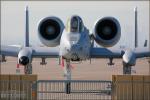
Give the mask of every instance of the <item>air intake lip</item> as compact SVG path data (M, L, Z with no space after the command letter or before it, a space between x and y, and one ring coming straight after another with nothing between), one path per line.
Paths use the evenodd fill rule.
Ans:
M40 32L42 37L48 40L51 40L57 38L58 35L60 34L61 28L59 24L56 20L50 19L46 19L48 20L45 20L41 23L39 27L41 28L39 28L39 32Z
M64 26L63 22L58 17L52 16L47 17L43 18L39 21L38 26L38 30L37 28L38 34L38 36L40 40L45 46L54 47L59 45L60 43L61 36L63 32L65 27Z
M117 26L114 21L113 21L109 19L105 19L107 20L103 20L97 24L96 31L96 32L98 35L100 37L105 40L110 40L114 38L116 36L117 32Z
M120 41L121 33L121 27L119 22L116 18L112 17L106 17L102 18L97 21L96 22L93 29L93 35L96 42L100 45L104 47L111 47L118 43L119 39Z

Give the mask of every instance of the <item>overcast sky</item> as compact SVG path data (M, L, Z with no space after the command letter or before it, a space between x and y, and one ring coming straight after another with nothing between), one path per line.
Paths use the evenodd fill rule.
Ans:
M68 17L75 14L79 15L83 20L84 24L88 29L92 30L96 21L97 20L103 17L108 16L112 16L116 18L117 18L120 23L121 27L121 38L119 42L115 47L125 46L128 47L133 47L134 45L134 7L137 6L138 8L138 34L139 46L142 47L144 43L144 41L149 39L149 1L28 1L30 2L24 1L1 1L1 32L1 43L5 45L17 44L22 45L23 45L24 41L25 25L25 6L28 5L30 13L29 11L30 17L29 15L30 23L30 44L33 45L37 45L41 44L39 38L38 40L37 29L38 23L40 19L49 16L56 16L60 18L64 23L65 24Z

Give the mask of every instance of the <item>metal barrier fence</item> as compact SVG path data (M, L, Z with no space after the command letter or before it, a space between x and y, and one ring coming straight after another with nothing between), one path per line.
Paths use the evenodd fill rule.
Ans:
M32 89L33 81L23 81L17 80L19 81L15 80L16 81L12 80L10 81L8 80L0 80L0 100L33 100L32 94L33 90Z
M51 81L45 80L41 80L37 81L37 100L78 100L76 99L85 100L111 100L111 81L102 81L84 80L73 80L69 81L61 80L49 80ZM70 83L70 85L68 88L68 83ZM69 89L71 90L68 90Z
M129 81L125 80L120 80L122 77L119 78L112 81L107 81L81 80L73 80L69 81L63 80L39 80L35 82L31 81L27 81L21 80L22 81L12 80L0 80L0 100L150 100L150 78L148 77L144 77L143 80L138 80L138 81L134 79Z

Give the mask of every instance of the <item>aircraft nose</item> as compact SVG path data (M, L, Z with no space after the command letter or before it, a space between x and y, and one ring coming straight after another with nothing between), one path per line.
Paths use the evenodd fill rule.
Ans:
M75 53L74 53L71 55L72 57L71 56L72 60L78 60L79 59L77 54Z
M21 64L25 66L26 65L29 63L29 58L25 56L22 56L19 60L19 64Z
M78 47L79 46L75 44L71 44L71 43L67 45L66 48L67 52L70 52L68 53L73 52L77 52Z
M72 50L70 51L76 51L77 53L79 46L80 45L74 44L73 44L70 49Z

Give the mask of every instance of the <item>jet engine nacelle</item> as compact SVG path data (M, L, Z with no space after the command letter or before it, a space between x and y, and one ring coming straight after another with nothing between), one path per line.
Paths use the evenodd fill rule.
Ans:
M18 55L18 63L24 66L29 65L27 64L31 63L32 59L31 55L32 57L32 49L27 47L26 47L21 50L20 51Z
M124 54L123 55L123 63L129 66L134 66L136 63L136 58L135 53L131 50L126 50Z
M56 46L60 44L60 40L62 33L64 29L64 25L62 21L58 18L53 16L49 17L47 17L41 20L39 24L38 25L38 33L40 40L43 44L47 46L52 47Z
M95 23L93 33L95 41L100 45L106 47L110 47L115 45L119 40L121 36L121 28L119 23L118 20L113 17L105 17L99 20Z

